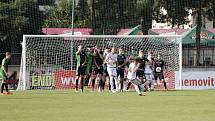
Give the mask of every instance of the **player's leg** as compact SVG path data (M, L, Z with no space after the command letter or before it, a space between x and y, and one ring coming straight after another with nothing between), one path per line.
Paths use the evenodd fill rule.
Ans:
M75 88L75 92L78 92L79 79L81 75L81 67L79 67L81 66L77 67L76 76Z
M4 81L2 81L1 90L2 95L4 90L4 85L5 85Z
M112 68L111 72L112 71L113 78L114 76L115 89L118 93L120 88L120 83L117 77L117 69L116 68Z
M154 91L154 77L151 73L147 73L146 76L146 80L150 81L149 82L149 87L150 91Z
M84 86L88 86L89 81L92 73L92 66L88 64L86 68L86 77L85 81Z
M154 84L155 82L153 73L150 73L149 75L149 79L151 83L151 91L154 91Z
M124 74L123 85L123 91L127 91L128 83L129 83L127 77L128 70L126 68L125 70L125 74L124 72L125 76Z
M103 71L103 67L101 65L98 73L99 83L99 92L103 92L104 88L104 81L102 77Z
M158 85L158 74L156 72L154 75L155 83L155 85Z
M167 83L164 77L163 73L162 73L160 74L159 75L159 79L163 82L165 90L167 90L167 84L165 83Z
M134 87L139 96L146 96L140 92L143 92L144 91L144 87L140 79L136 79L131 81L134 85Z
M80 81L82 93L84 90L84 85L85 73L86 75L85 71L86 67L82 67L81 70L81 76Z
M120 88L119 88L121 92L122 92L124 88L124 83L125 85L124 80L125 74L124 76L125 70L124 69L120 69L119 76L120 76L119 80L120 78Z
M107 71L109 76L110 81L109 82L109 90L112 91L114 90L114 84L113 80L114 82L114 77L112 75L111 68L107 67Z
M129 90L132 83L129 81L127 87L126 91L127 90Z
M95 86L96 81L97 77L98 71L95 67L93 70L93 72L91 78L91 83L92 81L91 86L93 92L95 88Z

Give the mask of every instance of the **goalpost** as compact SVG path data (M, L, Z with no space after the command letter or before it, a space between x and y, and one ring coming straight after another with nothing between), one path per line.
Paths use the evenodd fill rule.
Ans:
M181 80L182 64L182 36L174 35L125 35L121 36L113 35L89 35L85 36L65 35L24 35L22 45L22 54L20 72L19 82L17 90L40 89L70 89L74 88L75 81L76 65L75 53L79 45L81 45L85 48L87 47L91 47L96 45L100 46L103 51L107 47L111 47L113 46L118 47L122 46L125 48L125 52L127 56L137 54L139 50L144 50L144 53L147 54L147 50L152 50L154 57L158 53L162 53L162 58L166 63L165 67L166 67L164 74L167 79L168 77L168 87L171 89L181 89L181 84L179 80Z

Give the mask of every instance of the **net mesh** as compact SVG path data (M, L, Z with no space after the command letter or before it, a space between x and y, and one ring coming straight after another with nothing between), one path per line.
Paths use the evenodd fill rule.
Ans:
M26 36L23 45L25 57L22 65L21 68L26 68L21 71L23 75L20 80L20 88L25 85L21 82L25 81L27 89L48 88L52 88L63 89L67 87L73 88L75 83L74 82L76 66L76 62L75 53L79 45L81 45L85 48L95 46L99 46L103 51L105 48L118 47L124 47L126 56L131 56L129 55L137 56L139 50L144 50L146 56L149 49L153 52L152 56L155 57L157 53L162 53L162 57L166 64L165 74L168 79L169 77L169 87L174 89L174 81L175 71L179 71L180 62L179 61L179 46L180 38L172 36L173 37L145 36L136 36L132 37L126 36L122 37L116 36L97 36L75 37L61 36L57 37L45 36L39 37L35 36Z

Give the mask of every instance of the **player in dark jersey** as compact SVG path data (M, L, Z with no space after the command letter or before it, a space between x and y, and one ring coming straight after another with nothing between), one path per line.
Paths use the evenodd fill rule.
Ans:
M78 82L80 81L82 93L84 89L84 80L86 65L86 55L82 48L82 46L79 46L77 51L76 53L77 67L76 81L75 90L77 93L78 89L78 84L79 84Z
M159 53L158 52L157 57L154 61L154 73L155 81L158 81L159 78L159 81L163 82L164 84L165 89L167 90L167 84L165 83L167 83L164 77L163 73L165 65L165 63L161 58L161 54Z
M121 47L119 49L119 54L117 56L117 73L118 81L120 82L120 86L118 88L120 89L116 89L122 92L123 90L123 88L125 84L124 83L124 78L125 80L124 76L125 78L124 72L125 74L125 67L127 63L127 61L126 57L124 53L124 49L125 48Z
M104 84L102 77L103 71L103 54L101 50L100 50L98 46L96 46L94 50L94 55L93 60L94 64L93 73L94 76L92 76L92 90L94 90L95 83L95 79L97 78L99 83L99 92L102 92L103 90L103 86L104 88L103 84Z
M140 63L139 61L140 65L136 73L136 75L142 82L145 87L147 87L147 86L149 83L146 79L144 71L145 71L145 63L149 61L148 59L144 57L144 51L142 50L139 51L139 56L137 57L140 61Z
M11 54L8 52L6 52L6 56L2 61L1 67L0 70L0 80L2 80L1 93L1 94L5 94L3 92L5 86L6 92L6 94L13 94L11 93L10 93L8 89L8 85L6 81L7 80L8 72L8 66L10 62Z
M143 50L139 50L139 54L138 57L134 58L137 59L139 62L139 66L136 72L136 77L140 79L145 87L146 89L149 83L145 78L145 72L144 74L145 68L145 64L148 60L148 59L144 57L144 51ZM129 90L129 86L132 84L130 83L129 82L127 90L128 88Z

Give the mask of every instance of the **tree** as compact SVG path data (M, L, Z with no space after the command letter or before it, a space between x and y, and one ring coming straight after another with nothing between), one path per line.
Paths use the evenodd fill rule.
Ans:
M72 22L72 6L73 0L63 0L59 1L59 3L52 6L50 6L46 8L46 13L45 11L46 18L43 26L45 27L54 28L66 28L70 27L70 26Z
M87 0L79 0L78 4L75 9L75 26L79 28L85 28L90 27L90 11L89 6Z
M93 34L104 34L108 35L112 34L117 34L120 28L120 21L119 17L120 13L119 9L119 4L118 0L94 0L92 4L93 4L93 9L92 7L93 15L92 19L93 21L93 27L92 25L93 30Z
M213 15L212 13L213 19L213 28L215 28L215 0L212 1L212 5Z
M166 9L168 14L167 19L170 20L171 20L172 28L173 28L176 24L178 29L180 25L184 25L186 23L186 19L185 19L188 15L187 7L186 4L186 0L166 0L165 3L165 9Z
M139 0L137 4L138 7L136 8L138 8L137 13L139 13L137 19L138 17L140 21L141 19L142 30L143 34L148 34L148 30L152 28L152 22L153 10L155 3L155 1L153 0Z
M2 0L0 3L0 41L1 51L21 52L21 46L20 44L22 40L22 35L25 34L41 34L42 20L42 13L39 9L39 4L34 0L15 0L6 1L6 2Z
M41 5L54 5L55 4L55 0L38 0L38 4Z

